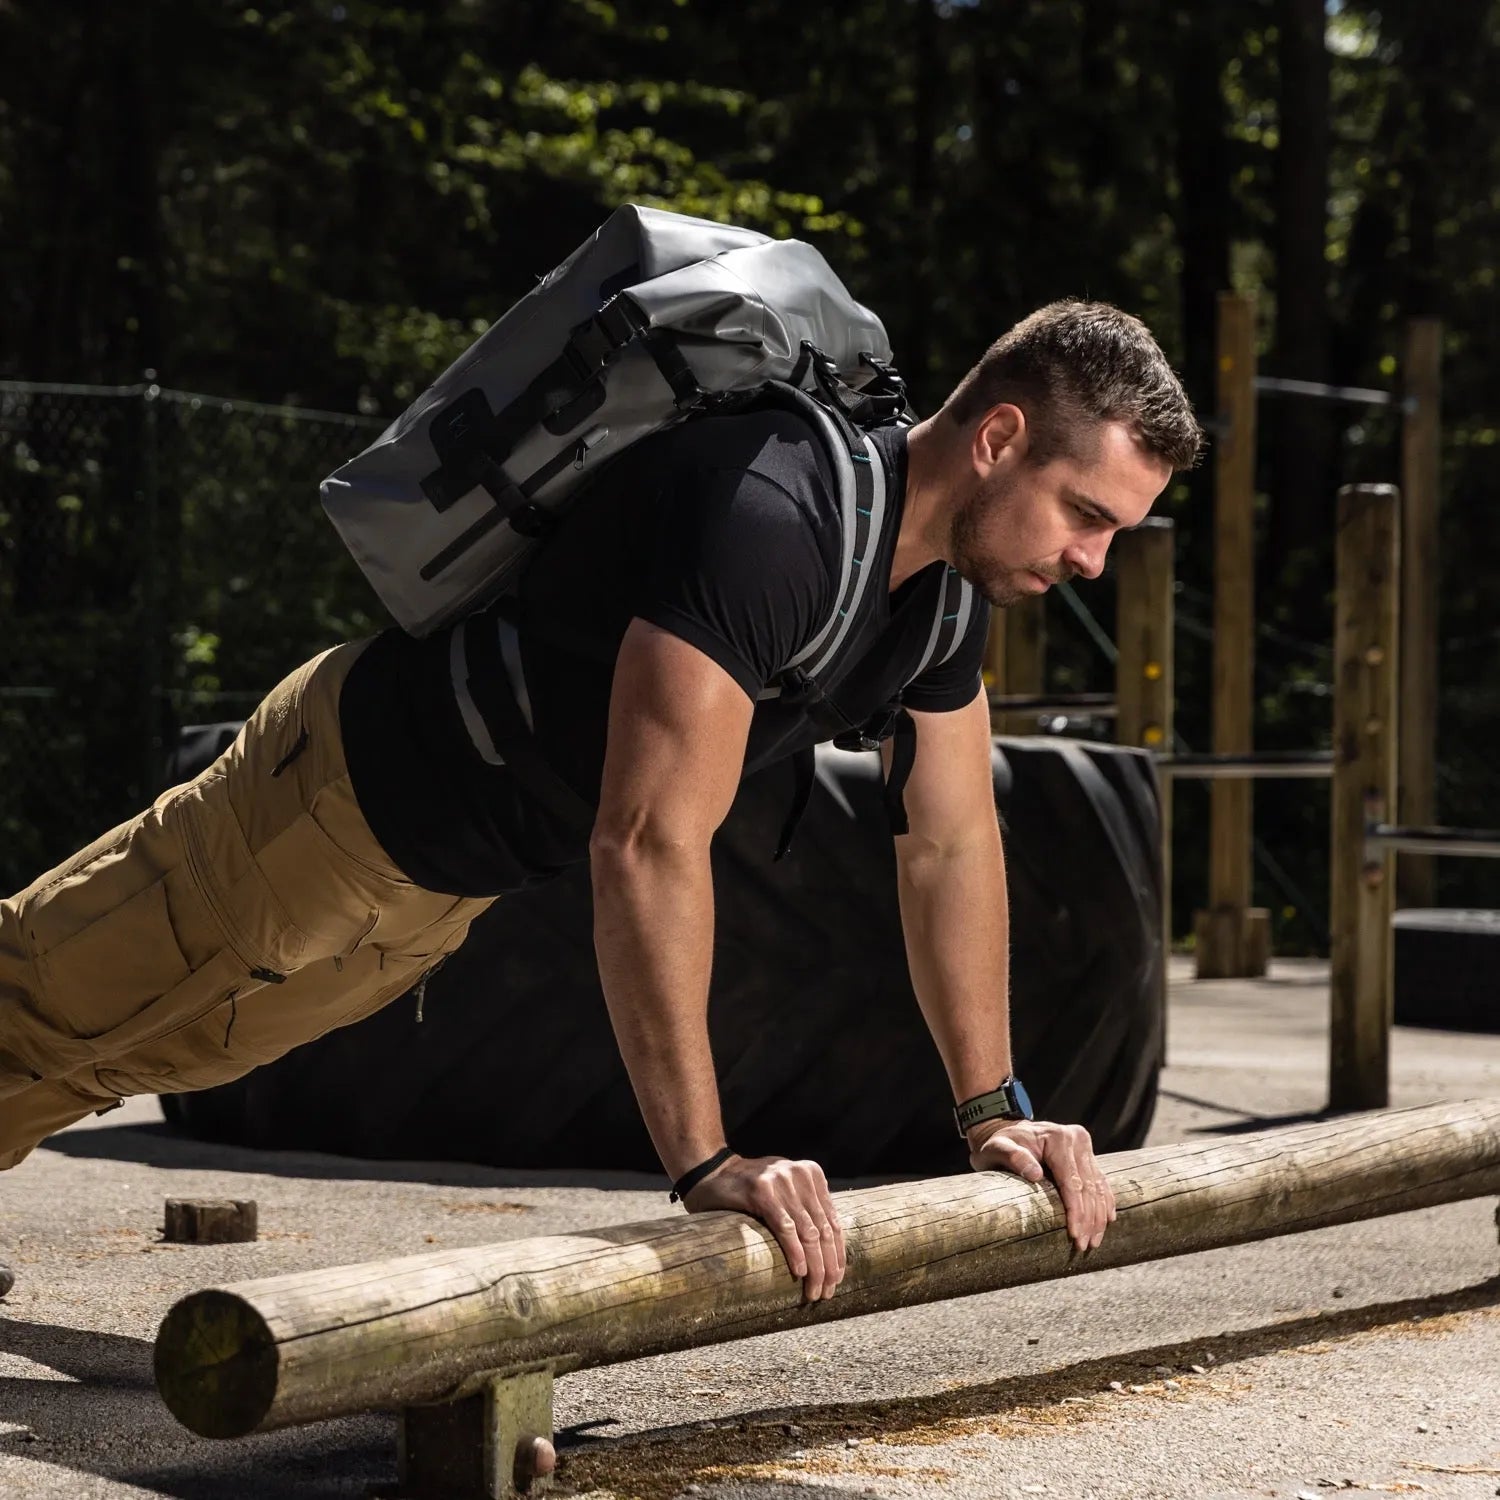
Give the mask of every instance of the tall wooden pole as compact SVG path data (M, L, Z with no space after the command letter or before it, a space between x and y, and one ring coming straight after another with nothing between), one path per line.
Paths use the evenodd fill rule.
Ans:
M1175 527L1168 517L1151 517L1134 529L1120 532L1115 542L1117 589L1116 737L1120 744L1139 745L1160 752L1170 752L1174 742L1174 646ZM1172 806L1172 779L1164 775L1159 781L1162 877L1162 998L1165 1002L1166 960L1171 948Z
M1331 988L1330 1107L1338 1110L1384 1108L1389 1095L1389 1043L1393 1012L1392 855L1382 851L1366 856L1364 831L1370 822L1388 822L1395 804L1396 776L1398 611L1400 598L1399 492L1390 485L1345 486L1339 493L1336 575L1334 742L1331 825Z
M1256 425L1255 365L1255 304L1252 297L1222 292L1218 305L1218 417L1221 424L1215 458L1215 539L1213 745L1215 753L1247 753L1253 748L1254 530ZM1194 919L1198 978L1251 977L1265 973L1269 956L1269 913L1252 907L1252 790L1249 781L1215 780L1211 787L1209 907Z
M192 1293L169 1310L156 1339L157 1386L174 1416L203 1437L228 1437L370 1410L465 1398L491 1375L546 1368L556 1373L1349 1222L1500 1192L1500 1101L1493 1098L1330 1120L1232 1138L1205 1138L1106 1156L1101 1163L1115 1190L1118 1214L1097 1250L1073 1253L1056 1190L993 1171L886 1185L837 1194L848 1254L847 1279L834 1298L806 1306L769 1229L740 1213L714 1212L290 1274Z
M1402 572L1397 821L1411 827L1437 824L1435 789L1436 727L1438 708L1438 608L1441 592L1439 525L1441 466L1441 322L1432 318L1413 318L1407 323L1401 387L1407 403L1402 430ZM1403 853L1397 856L1397 905L1429 907L1435 904L1435 868L1431 855Z

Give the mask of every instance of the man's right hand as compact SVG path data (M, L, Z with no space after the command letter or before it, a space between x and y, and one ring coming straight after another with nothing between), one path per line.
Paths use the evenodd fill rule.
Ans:
M815 1162L772 1157L748 1159L735 1156L690 1191L683 1201L690 1213L724 1209L742 1212L761 1221L775 1235L794 1277L803 1281L804 1300L809 1303L832 1297L845 1272L846 1260L843 1232L822 1168Z

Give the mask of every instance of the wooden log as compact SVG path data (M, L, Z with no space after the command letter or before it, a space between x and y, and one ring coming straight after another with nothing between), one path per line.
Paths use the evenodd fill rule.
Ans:
M1403 419L1401 449L1402 471L1400 657L1397 821L1410 827L1436 824L1436 735L1439 673L1438 612L1442 591L1439 537L1441 476L1441 323L1435 318L1412 318L1407 325L1401 387L1408 403ZM1397 858L1397 906L1435 906L1435 869L1432 855L1403 853Z
M1217 304L1218 414L1222 427L1215 454L1215 539L1212 743L1216 753L1243 753L1253 749L1254 537L1256 427L1255 300L1241 294L1221 293ZM1253 977L1265 973L1269 917L1264 909L1251 908L1253 799L1250 781L1215 780L1210 791L1209 920L1195 919L1197 977Z
M1202 1139L1106 1157L1120 1212L1098 1251L1073 1253L1056 1190L995 1172L887 1185L837 1195L848 1248L847 1280L833 1299L806 1307L770 1232L746 1216L711 1213L280 1276L192 1293L169 1310L156 1341L155 1377L167 1405L193 1432L223 1438L368 1410L467 1397L495 1375L548 1363L558 1373L792 1327L1213 1248L1500 1192L1500 1098L1333 1119L1229 1139Z
M163 1236L166 1242L210 1244L254 1242L258 1235L258 1209L255 1200L201 1199L167 1199L165 1203Z
M1334 671L1334 765L1331 798L1330 870L1330 1106L1335 1109L1377 1109L1388 1103L1390 1034L1394 1007L1391 854L1365 849L1367 825L1388 822L1396 791L1398 610L1400 596L1399 493L1390 485L1344 486L1338 497Z

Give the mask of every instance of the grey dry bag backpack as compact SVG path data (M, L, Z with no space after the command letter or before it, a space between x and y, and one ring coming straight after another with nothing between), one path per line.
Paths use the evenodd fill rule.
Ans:
M829 447L845 513L845 608L861 534L878 537L882 517L862 517L856 494L866 465L879 466L858 429L904 412L904 390L891 369L888 337L878 317L854 300L817 250L804 243L649 208L625 206L487 331L366 449L322 482L323 507L384 604L407 633L423 637L511 590L530 554L585 481L638 439L696 413L765 393L801 406ZM813 645L819 658L831 656L839 631L832 624Z

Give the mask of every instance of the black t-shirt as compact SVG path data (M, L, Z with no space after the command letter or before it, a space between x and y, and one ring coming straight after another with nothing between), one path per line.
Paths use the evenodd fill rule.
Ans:
M521 597L520 648L538 747L554 770L592 805L600 789L614 657L632 617L652 622L705 652L753 699L817 633L832 611L841 568L837 491L820 443L806 421L786 410L697 419L636 444L596 480L525 570ZM475 748L457 706L450 675L450 630L419 641L391 629L376 639L351 670L340 705L346 754L356 796L376 838L411 879L429 888L461 895L497 894L547 877L587 855L585 840L553 818L504 766L489 765ZM906 484L906 432L892 427L875 434L890 477L890 514L876 552L864 562L873 574L823 688L840 715L859 725L900 692L923 658L947 570L936 562L890 592L888 582ZM965 707L979 690L988 611L980 606L950 659L923 672L901 695L908 706L929 712ZM829 732L802 707L772 699L755 707L745 758L746 775L827 738Z

